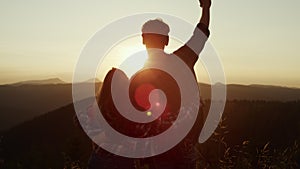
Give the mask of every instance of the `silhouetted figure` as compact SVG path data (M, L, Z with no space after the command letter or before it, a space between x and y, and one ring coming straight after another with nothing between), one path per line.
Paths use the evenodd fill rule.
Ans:
M107 122L114 128L120 132L127 134L126 131L132 130L124 122L124 120L120 119L121 115L117 111L116 107L114 106L111 92L111 88L112 78L115 71L120 71L120 70L113 68L107 74L105 78L100 92L97 97L97 102L101 112ZM88 163L88 169L134 169L134 160L132 159L118 156L107 151L98 146L97 144L93 143L93 151ZM129 81L126 75L122 73L122 76L117 79L117 88L122 88L123 83L128 83ZM94 114L88 111L88 115L91 116L89 113ZM92 119L94 117L89 117Z
M211 3L210 0L201 0L202 16L199 23L198 23L193 35L186 44L177 50L170 54L168 54L163 51L169 42L169 38L168 34L170 30L168 25L161 20L157 19L148 21L143 25L142 30L143 44L146 46L148 54L148 59L145 64L144 68L146 69L157 64L163 64L166 66L170 66L174 68L180 69L180 67L176 67L176 65L167 65L169 64L173 64L168 62L168 57L179 57L190 69L195 76L194 66L198 59L198 57L204 46L210 33L208 29L209 23L209 11ZM160 169L180 169L195 168L196 163L195 150L195 146L197 143L203 123L203 114L199 112L195 123L191 130L188 134L180 143L170 150L160 155L146 159L145 158L146 163L150 163L152 168ZM176 99L178 90L174 86L170 85L170 81L163 78L162 77L161 73L155 72L153 76L157 75L157 80L163 85L167 86L165 91L173 91L172 97ZM172 114L177 116L179 109L176 109L178 104L180 105L177 100L172 100L169 105L169 98L167 106L173 108ZM140 79L137 78L136 81L146 81L141 77L148 77L147 73L144 73L144 75L140 75ZM156 126L160 130L165 130L166 126ZM170 119L163 119L167 121L175 121L172 115ZM164 57L158 61L156 57ZM138 83L133 80L132 83Z

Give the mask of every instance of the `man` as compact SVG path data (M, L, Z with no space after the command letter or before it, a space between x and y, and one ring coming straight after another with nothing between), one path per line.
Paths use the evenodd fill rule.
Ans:
M168 34L170 30L168 25L159 19L151 20L145 23L142 28L142 33L143 43L146 47L148 54L148 59L145 64L144 69L147 70L147 68L152 67L158 64L168 67L181 69L168 62L168 57L179 57L189 68L194 75L196 80L194 66L198 59L198 57L204 46L210 33L208 28L210 19L210 12L211 0L200 0L200 5L202 8L202 15L199 23L198 23L193 35L186 44L177 50L170 54L165 53L164 48L169 44L169 36ZM199 112L195 123L191 130L181 142L173 148L167 152L162 154L145 160L146 161L154 162L153 168L174 168L178 169L183 168L195 168L196 163L191 155L195 154L194 147L197 144L203 122L201 119L201 112ZM138 81L145 81L145 77L153 78L152 76L157 76L154 86L159 89L159 86L169 87L169 93L176 93L177 91L170 86L171 82L163 80L164 74L157 72L151 74L150 71L146 72L135 79L133 79L132 83L144 83ZM172 107L176 106L176 100L171 100L172 103L168 106L172 108ZM159 134L155 131L150 131L149 136ZM164 130L169 126L156 126L154 126ZM163 59L157 59L158 57Z
M198 22L197 28L201 30L203 34L199 33L195 29L194 34L186 44L171 54L172 55L180 57L189 67L194 74L195 73L193 68L198 58L198 56L203 48L208 37L210 33L208 29L209 25L210 15L210 8L211 4L210 0L200 0L202 9L202 16L199 23ZM151 49L159 49L164 50L165 46L167 46L169 42L169 38L168 34L170 30L168 25L161 20L157 19L155 20L151 20L147 22L143 25L142 30L143 43L146 47L148 51L149 56L148 63L146 63L146 67L149 62L155 62L155 60L151 60Z

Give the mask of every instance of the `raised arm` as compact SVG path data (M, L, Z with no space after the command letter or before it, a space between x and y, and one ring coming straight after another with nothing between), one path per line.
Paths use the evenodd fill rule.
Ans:
M210 17L210 12L211 0L200 0L200 7L202 7L202 15L200 21L200 23L204 24L207 28L209 27Z
M193 35L186 43L186 44L174 52L175 55L180 57L190 68L194 68L193 67L198 59L199 54L200 54L203 49L206 42L210 34L210 32L208 28L209 27L210 17L210 12L211 0L200 0L200 5L202 8L202 15L200 21L194 31Z

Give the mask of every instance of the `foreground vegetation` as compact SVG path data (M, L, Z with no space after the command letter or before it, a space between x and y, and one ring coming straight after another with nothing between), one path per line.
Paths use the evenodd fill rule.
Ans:
M243 101L227 101L223 119L213 136L206 143L197 145L196 149L197 153L192 155L196 162L199 169L207 168L226 169L273 169L282 168L286 169L299 168L300 154L299 150L300 138L300 101L290 102ZM91 143L87 136L79 129L73 125L73 118L74 110L72 104L34 119L3 133L0 142L0 168L11 169L19 168L30 169L52 168L53 169L85 169L91 150ZM135 160L135 169L145 169L150 166L138 160ZM210 109L207 103L206 109Z

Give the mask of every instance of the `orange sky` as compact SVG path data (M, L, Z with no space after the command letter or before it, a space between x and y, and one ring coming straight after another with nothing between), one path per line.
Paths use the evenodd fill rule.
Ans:
M0 33L0 84L11 83L18 81L58 77L66 81L70 81L78 57L87 40L98 30L112 21L124 16L146 12L159 12L177 16L195 25L199 21L200 10L197 0L186 1L178 0L169 0L161 1L157 0L147 1L134 0L126 1L111 0L106 2L94 0L90 1L52 1L48 0L42 1L29 0L25 2L9 1L0 1L0 20L1 24ZM210 40L221 58L223 63L228 83L251 84L264 84L296 87L300 87L300 80L299 53L298 49L300 37L300 25L299 21L300 15L300 1L295 0L285 4L283 1L275 0L258 1L260 0L244 1L233 0L231 1L214 1L212 9L211 34ZM206 81L206 75L200 71L201 76L200 81Z

